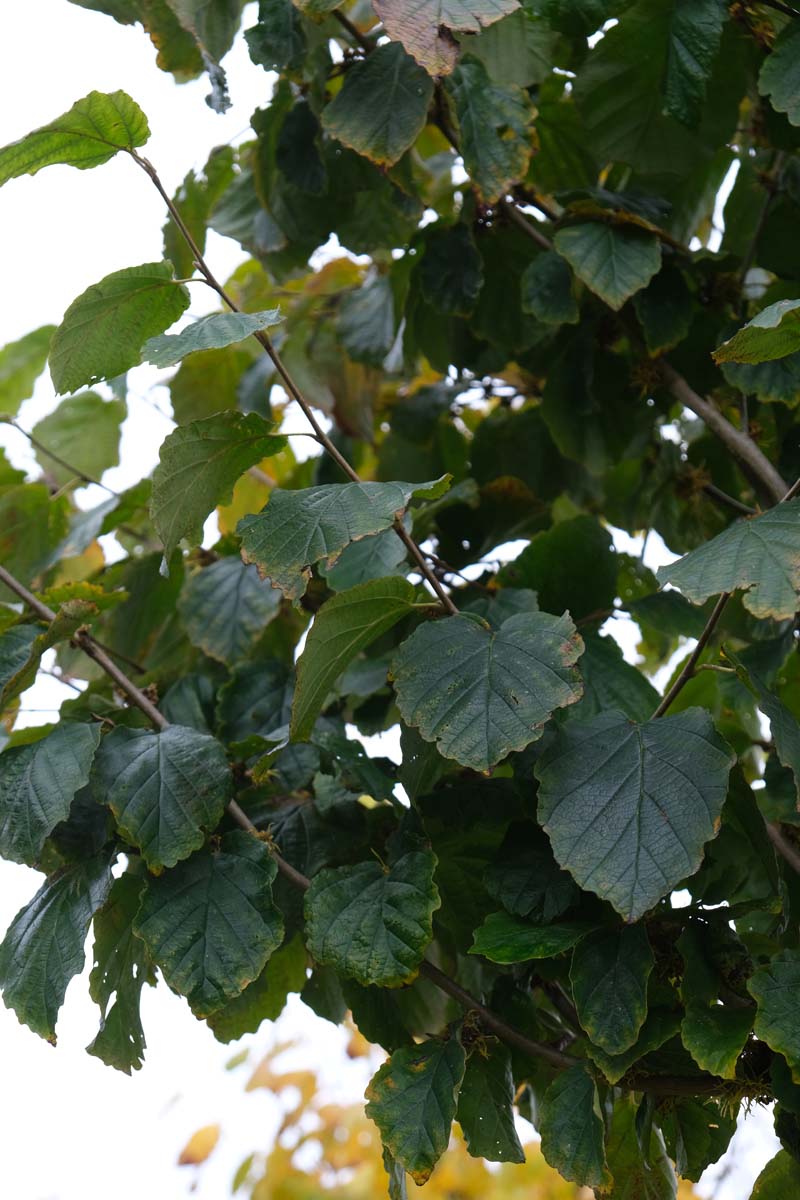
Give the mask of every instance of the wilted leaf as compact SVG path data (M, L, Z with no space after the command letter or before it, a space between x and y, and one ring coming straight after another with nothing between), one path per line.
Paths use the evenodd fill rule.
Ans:
M405 48L430 75L436 76L452 72L457 59L458 47L451 32L467 32L476 33L519 7L518 0L425 0L413 8L397 6L389 0L375 0L375 8L389 37L402 43Z

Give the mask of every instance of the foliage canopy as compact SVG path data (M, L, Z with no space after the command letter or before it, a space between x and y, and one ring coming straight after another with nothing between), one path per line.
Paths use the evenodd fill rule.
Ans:
M800 12L776 0L391 0L261 0L246 46L274 87L242 145L216 147L170 199L147 158L148 120L128 95L94 93L0 153L0 184L59 162L87 170L125 153L167 203L163 261L117 270L76 297L58 328L41 327L0 350L0 411L12 421L47 363L61 403L30 435L43 473L31 480L0 458L0 852L45 877L0 944L0 984L20 1020L49 1041L91 924L100 1030L89 1051L128 1073L143 1063L139 992L158 972L226 1042L277 1016L290 990L335 1023L349 1010L361 1033L390 1052L367 1091L394 1199L430 1176L458 1119L471 1155L519 1163L513 1106L536 1123L546 1161L605 1200L641 1194L667 1200L725 1151L741 1101L773 1101L782 1151L753 1193L770 1200L799 1169L800 675L796 645L800 586L800 254ZM214 109L229 103L222 61L240 28L240 0L71 0L146 31L178 82L207 71ZM145 360L168 368L175 424L152 477L87 509L75 493L117 462L129 370ZM79 686L53 726L15 728L20 697L54 648L57 672ZM225 284L203 259L208 229L238 241L247 258ZM608 530L661 536L673 560L655 575ZM167 333L186 311L195 281L213 289L221 310ZM402 764L366 754L358 736L399 729ZM287 403L306 417L318 454L298 459ZM639 665L624 660L612 635L622 619L638 627ZM118 552L106 561L98 537L114 533ZM211 513L219 536L200 546Z

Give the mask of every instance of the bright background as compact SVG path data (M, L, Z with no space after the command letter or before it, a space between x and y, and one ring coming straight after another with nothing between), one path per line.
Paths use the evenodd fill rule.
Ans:
M268 1148L278 1122L277 1103L264 1091L243 1095L243 1071L225 1072L224 1065L242 1047L255 1046L260 1053L279 1041L302 1039L294 1060L317 1068L331 1097L351 1102L362 1095L370 1068L345 1054L346 1034L317 1018L293 996L280 1021L256 1036L224 1048L164 985L143 991L142 1010L149 1051L144 1068L128 1079L83 1051L96 1033L98 1014L87 993L88 961L84 976L72 982L58 1026L59 1044L55 1050L19 1025L13 1013L0 1007L2 1150L0 1157L0 1194L19 1200L135 1200L149 1193L161 1200L178 1200L191 1194L202 1200L227 1197L235 1167L251 1150ZM62 113L89 90L127 90L150 117L152 136L145 150L171 194L189 169L202 166L214 145L246 139L252 111L269 100L272 78L249 60L241 37L227 59L233 107L221 117L204 104L205 80L181 86L156 68L153 48L138 26L127 27L61 0L6 1L0 8L0 42L3 52L0 146ZM59 323L68 304L89 285L114 270L162 258L163 204L127 155L89 173L58 166L0 189L0 239L4 281L0 346L45 323ZM130 373L129 416L123 431L120 467L106 473L107 484L120 491L153 468L161 441L170 430L168 392L156 386L160 374L147 366ZM711 1169L700 1191L715 1200L745 1200L760 1169L777 1148L767 1113L753 1115L740 1130L727 1160ZM0 861L0 933L39 885L36 871ZM223 1140L197 1178L193 1169L176 1167L177 1153L196 1127L218 1121L223 1122ZM48 722L69 689L46 678L22 697L25 724ZM224 279L243 257L237 245L210 232L206 257L217 276ZM29 430L56 402L48 380L42 379L18 419ZM36 466L24 435L0 425L0 440L18 467ZM208 295L195 286L191 313L197 315L212 308ZM634 631L611 621L627 653L632 653ZM653 538L648 545L648 565L657 565L664 548ZM97 489L84 489L82 503L98 503ZM254 4L246 6L244 27L254 22Z

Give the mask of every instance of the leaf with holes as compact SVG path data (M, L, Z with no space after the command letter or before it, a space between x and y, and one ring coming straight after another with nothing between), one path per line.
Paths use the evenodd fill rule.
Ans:
M656 571L659 584L672 583L694 604L700 604L711 596L727 591L746 589L742 598L745 608L758 618L774 617L779 620L792 619L800 606L800 498L777 505L759 516L736 521L721 533L674 563Z
M324 559L331 566L345 547L355 541L390 527L414 497L434 499L448 489L450 476L431 483L360 483L332 484L291 491L275 488L266 506L260 513L243 518L236 528L242 539L242 553L246 562L254 562L289 599L298 602L310 577L310 566Z
M424 739L436 742L441 754L475 770L485 770L540 737L545 723L556 709L579 701L583 687L575 664L584 646L568 615L557 617L535 611L510 617L494 632L481 620L462 614L420 626L397 650L391 667L400 711L406 723L418 728Z
M46 880L33 898L15 917L0 948L0 985L6 1006L14 1010L19 1020L52 1044L56 1042L55 1023L70 980L83 969L84 943L92 915L104 904L113 881L107 855L98 856L63 869Z
M419 1186L425 1183L448 1144L453 1120L456 1114L457 1099L465 1071L465 1053L457 1036L445 1040L431 1039L414 1046L399 1048L380 1068L367 1087L367 1115L378 1127L384 1144L396 1162L409 1173Z
M513 1105L515 1090L510 1051L501 1042L492 1042L485 1054L476 1049L469 1057L460 1091L456 1116L459 1123L470 1155L491 1161L521 1163L525 1161L525 1155L514 1126Z
M231 501L234 484L244 472L264 459L283 450L287 444L287 438L271 434L273 425L254 413L243 414L229 410L176 428L161 445L159 464L154 473L150 515L164 544L165 558L169 559L182 537L197 545L201 541L203 523L216 505Z
M270 955L283 940L283 919L273 903L271 887L278 869L266 845L245 832L224 834L217 847L202 850L161 876L149 878L133 931L141 937L170 987L186 997L196 1017L207 1017L238 996L262 971Z
M142 346L149 337L161 333L183 314L190 301L188 289L175 281L172 263L156 262L116 271L90 287L72 302L52 338L49 355L50 372L56 392L64 393L120 375L140 363Z
M538 816L550 839L557 862L571 873L580 886L608 900L626 920L634 921L699 867L705 845L717 832L734 756L714 728L710 715L700 708L689 708L682 713L639 724L612 710L585 722L567 722L535 766L539 781Z
M207 831L215 829L232 794L232 779L223 748L215 739L181 725L171 725L167 729L154 733L147 730L118 728L106 736L95 759L93 784L96 796L107 804L115 816L121 835L140 850L149 868L154 871L173 866L203 845Z

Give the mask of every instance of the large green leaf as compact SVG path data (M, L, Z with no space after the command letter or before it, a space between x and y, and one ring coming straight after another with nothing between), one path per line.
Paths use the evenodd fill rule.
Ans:
M574 950L570 974L572 993L581 1025L600 1048L610 1055L621 1054L635 1044L647 1015L647 984L654 965L654 958L645 929L640 924L615 930L599 931L589 935Z
M279 614L281 602L280 593L271 587L269 582L261 579L255 567L246 565L237 557L224 557L189 577L182 591L178 607L190 641L210 656L231 667L247 659L266 627Z
M538 816L550 838L557 861L572 874L580 886L608 900L627 921L637 919L699 866L705 842L715 836L727 790L728 775L734 760L731 750L715 731L710 715L700 708L690 708L679 714L638 725L613 710L586 722L572 721L562 727L535 767L540 782Z
M665 111L688 127L696 127L700 120L707 87L719 48L725 16L724 4L719 0L677 0L670 20L668 57L664 87L665 95Z
M12 861L33 866L38 863L46 839L58 823L67 819L75 794L88 783L90 769L100 738L100 726L65 722L59 725L47 736L31 744L6 749L0 757L0 855Z
M391 666L400 711L406 723L417 728L426 740L436 742L442 754L476 770L486 770L515 750L520 750L538 738L554 710L579 701L582 687L575 664L584 646L568 615L557 617L535 611L512 616L493 632L484 621L462 614L422 625L398 650Z
M290 491L277 488L272 492L268 504L259 514L248 516L239 522L237 530L242 539L242 553L245 561L255 563L290 600L298 601L310 576L310 566L325 558L330 566L348 544L388 528L405 509L413 497L435 498L445 490L450 479L433 483L359 483L333 484Z
M559 229L554 238L554 247L570 264L578 277L614 310L619 310L629 298L648 284L661 267L661 249L657 236L642 230L599 222L584 222Z
M407 580L397 576L367 582L336 595L324 605L317 615L297 664L297 679L292 710L291 737L298 741L306 740L332 686L357 654L413 610L415 589Z
M283 1011L289 992L301 992L306 982L306 951L299 935L272 954L258 978L248 985L242 993L208 1018L208 1023L218 1041L226 1043L237 1039L248 1033L256 1033L263 1022L275 1020Z
M354 361L381 368L395 341L395 312L394 293L389 275L378 275L344 297L340 308L337 329L339 340L349 356Z
M465 223L461 222L452 226L443 226L439 223L429 228L424 235L424 254L418 268L420 286L425 299L441 313L451 315L469 315L473 311L484 281L483 262L471 230Z
M756 364L783 358L800 350L800 300L781 300L767 307L715 350L713 356L718 363L731 362Z
M30 624L19 624L11 626L0 635L0 703L4 706L18 691L13 685L29 662L34 645L40 635L40 627Z
M554 252L549 251L539 255L526 267L521 280L523 311L531 314L544 323L556 325L578 323L580 312L575 294L572 272L563 258Z
M262 971L271 953L280 945L283 937L283 921L272 900L271 886L278 869L266 845L249 834L238 831L224 835L217 846L203 850L159 877L150 877L134 927L137 935L142 938L169 985L186 997L196 1017L207 1017L238 996Z
M0 562L21 582L29 585L52 560L52 555L68 532L68 507L66 498L54 499L44 484L37 483L11 487L0 493ZM0 595L9 596L3 589Z
M519 7L518 0L423 0L413 8L397 6L389 0L375 0L375 8L387 34L392 40L401 42L405 48L430 75L437 76L451 72L457 62L458 46L452 36L452 32L476 33Z
M134 934L132 926L139 905L143 882L141 876L125 873L114 882L106 904L94 916L94 962L89 985L91 997L101 1009L101 1026L87 1051L105 1063L128 1074L141 1068L146 1044L139 1012L140 994L145 983L155 985L155 973L143 941Z
M49 359L51 377L57 393L71 392L81 387L118 376L140 363L142 346L149 337L162 332L181 316L190 303L189 289L175 281L172 266L169 262L158 262L116 271L90 287L72 302L51 341Z
M526 92L515 86L502 86L492 82L483 64L478 59L467 59L458 65L447 84L453 103L459 127L459 146L465 167L485 202L492 203L502 196L514 182L524 176L533 150L533 144L529 127L535 112Z
M585 1066L576 1065L559 1074L544 1094L537 1122L543 1156L549 1165L557 1170L562 1177L583 1187L598 1187L609 1182L604 1145L604 1125L596 1083Z
M279 323L281 319L280 310L276 308L255 313L227 312L205 316L188 325L177 335L163 334L149 339L142 348L142 358L158 367L164 368L176 364L189 354L211 349L221 349L242 341L251 335Z
M374 861L319 872L313 878L305 899L306 934L309 951L316 962L333 967L364 985L396 987L411 981L416 975L425 950L432 937L432 914L440 905L439 893L433 879L436 857L426 845L398 841L392 850L388 868Z
M5 1005L15 1011L19 1020L52 1044L56 1043L55 1024L70 980L83 969L84 943L92 916L104 903L113 882L107 855L98 856L63 869L45 881L34 897L15 917L0 948L0 985Z
M637 1099L630 1095L624 1095L615 1102L606 1142L607 1164L615 1184L600 1189L595 1193L597 1200L676 1200L678 1184L673 1166L667 1155L662 1134L655 1124L646 1122L640 1128L637 1122Z
M285 448L286 438L270 434L273 426L255 413L222 412L177 428L167 437L161 447L159 464L154 472L151 511L153 522L163 542L167 560L183 537L196 545L201 541L203 522L216 505L229 503L236 480L250 467Z
M15 415L21 403L30 396L34 384L46 365L50 342L56 327L52 325L45 325L0 349L0 413Z
M757 968L748 980L747 988L757 1003L757 1013L754 1026L754 1033L773 1050L784 1055L789 1065L795 1082L800 1082L800 1027L798 1027L796 998L800 984L800 949L786 949L781 951L766 964Z
M493 962L505 964L550 958L569 950L588 934L591 926L582 922L540 925L505 912L497 912L489 915L476 931L470 953L480 955Z
M650 1008L644 1024L635 1043L627 1050L617 1055L610 1055L592 1042L587 1047L587 1053L610 1084L617 1083L639 1059L650 1052L658 1049L680 1032L681 1021L679 1013L671 1009L659 1008Z
M764 60L759 76L759 92L769 96L773 107L777 111L786 114L790 123L795 126L800 125L800 30L795 20L790 19L776 40L771 52Z
M626 661L618 644L612 637L587 632L584 636L585 650L581 660L581 671L584 682L584 697L570 713L571 718L584 719L612 709L620 710L633 720L646 721L657 707L660 697L643 672Z
M764 1167L755 1182L750 1200L784 1200L800 1189L800 1164L793 1155L783 1148Z
M576 900L578 893L571 876L556 865L548 839L533 822L520 826L517 822L510 827L503 846L486 872L485 881L488 892L510 913L538 922L547 923L562 915Z
M526 88L541 83L550 75L554 58L556 36L548 24L527 8L521 7L476 35L468 35L460 40L465 53L480 59L492 79Z
M32 431L39 444L36 448L37 457L44 471L61 487L75 480L77 472L90 479L99 479L106 469L116 466L119 461L120 427L126 415L126 405L121 400L104 400L94 392L86 392L63 400L55 410L36 424Z
M758 618L792 619L800 606L800 498L776 506L761 515L737 521L717 536L691 552L677 562L659 569L657 575L660 584L673 583L693 603L700 604L711 596L726 591L747 589L742 599L745 607Z
M465 1053L457 1036L446 1040L432 1039L413 1046L399 1048L379 1069L366 1090L367 1106L365 1111L378 1127L384 1144L394 1158L412 1177L419 1186L425 1183L449 1142L451 1126L456 1113L458 1093L465 1073Z
M484 1054L477 1048L469 1057L460 1091L456 1116L462 1130L468 1151L473 1157L484 1158L490 1161L522 1163L526 1159L515 1128L512 1107L515 1089L509 1049L501 1043L493 1042Z
M414 142L426 124L428 110L433 94L433 83L429 75L396 43L390 43L379 47L362 62L356 64L347 72L343 86L334 99L322 112L322 125L331 136L377 163L389 165L394 164Z
M67 113L0 150L0 186L10 179L26 174L34 174L47 165L65 164L84 169L100 165L111 159L119 150L139 147L148 140L150 133L145 115L134 101L122 90L107 94L93 91L73 105Z
M207 832L215 829L232 794L232 779L223 748L215 739L180 725L172 725L163 731L154 733L147 730L119 728L106 736L95 760L93 779L94 794L111 808L122 836L140 849L149 869L154 870L170 867L202 846Z
M301 14L291 0L259 0L258 23L244 32L251 61L267 70L297 70L302 64L307 45Z

